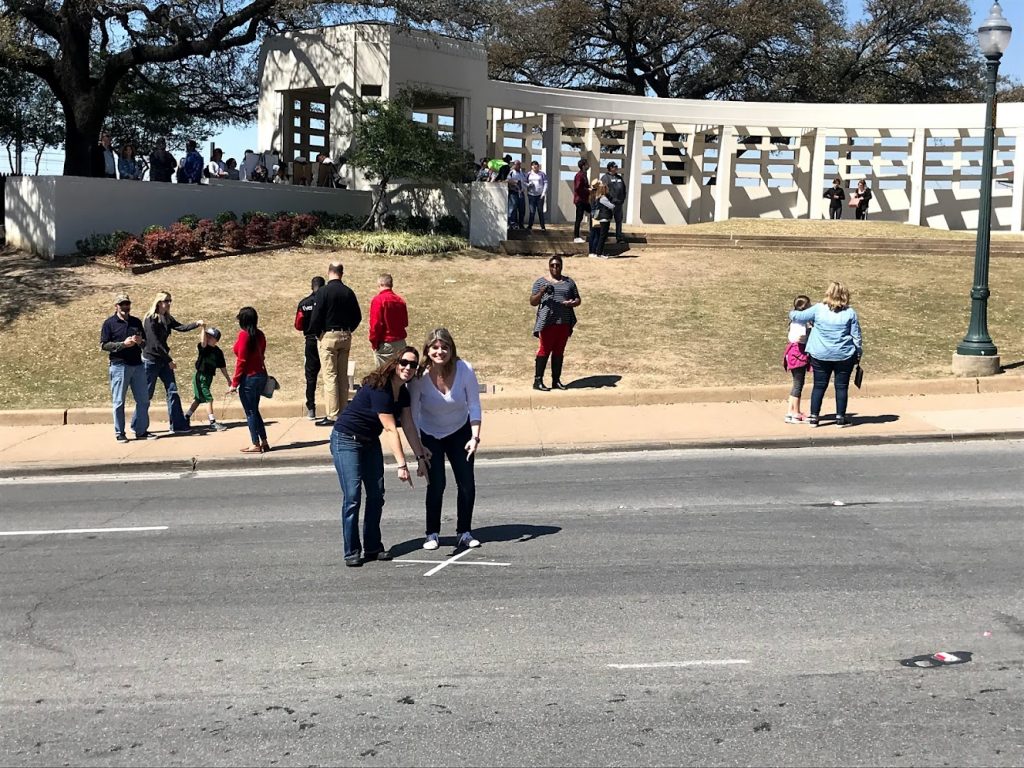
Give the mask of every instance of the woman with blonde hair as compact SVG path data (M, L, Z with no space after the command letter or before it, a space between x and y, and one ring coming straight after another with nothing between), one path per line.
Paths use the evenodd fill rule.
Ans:
M604 252L605 243L616 205L607 196L608 188L600 179L596 179L591 183L590 202L592 213L589 241L589 257L594 258L609 258Z
M439 546L443 496L446 485L445 458L450 465L457 484L457 548L477 547L481 544L472 534L472 518L475 501L474 458L480 442L481 412L478 380L471 366L459 358L454 340L447 328L436 328L428 334L422 355L418 378L410 382L411 412L430 462L428 469L428 485L426 497L426 537L422 548L435 551Z
M175 378L176 365L171 355L168 342L171 331L188 332L200 326L204 322L201 320L186 324L180 323L170 313L172 298L168 292L159 292L143 321L145 338L142 356L151 402L155 391L156 383L158 379L163 383L166 393L169 429L172 434L187 434L192 430L183 412Z
M794 310L790 312L790 320L799 323L813 322L813 328L806 343L806 352L809 357L814 379L808 423L813 427L818 426L821 405L831 377L835 376L836 417L835 422L838 427L847 427L851 423L847 415L847 407L850 377L862 354L862 336L857 313L850 305L850 293L844 284L834 280L829 286L823 301L804 310Z

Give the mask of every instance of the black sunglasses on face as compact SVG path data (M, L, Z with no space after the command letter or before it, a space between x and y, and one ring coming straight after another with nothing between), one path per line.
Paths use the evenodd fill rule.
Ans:
M401 359L397 361L397 365L401 367L413 367L417 364L416 360Z

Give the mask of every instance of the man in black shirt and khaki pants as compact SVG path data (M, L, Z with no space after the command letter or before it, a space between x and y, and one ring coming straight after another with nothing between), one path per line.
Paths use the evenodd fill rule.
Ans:
M348 363L352 334L361 323L362 317L358 301L353 291L342 282L343 264L337 262L329 264L328 281L318 292L308 331L317 338L325 392L326 417L323 423L330 424L334 422L348 399Z

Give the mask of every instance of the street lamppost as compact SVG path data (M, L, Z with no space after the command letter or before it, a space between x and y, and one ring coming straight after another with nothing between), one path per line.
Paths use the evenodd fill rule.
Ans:
M1004 17L998 0L992 6L989 15L978 29L979 46L987 61L986 94L986 117L983 147L981 193L976 243L974 281L971 293L971 316L968 330L953 356L953 370L955 374L969 376L992 375L1001 370L997 349L989 334L987 324L987 301L990 294L988 284L992 196L993 157L996 114L996 86L999 63L1009 44L1012 28Z

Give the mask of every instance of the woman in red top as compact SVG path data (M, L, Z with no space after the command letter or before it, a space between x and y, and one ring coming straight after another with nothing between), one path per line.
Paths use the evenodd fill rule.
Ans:
M241 329L233 347L236 358L236 365L229 392L238 392L240 402L245 413L252 445L241 450L246 453L262 453L270 450L266 434L265 425L259 410L260 399L267 380L264 358L266 346L266 339L262 331L258 330L258 316L255 309L247 306L240 309L237 318Z

